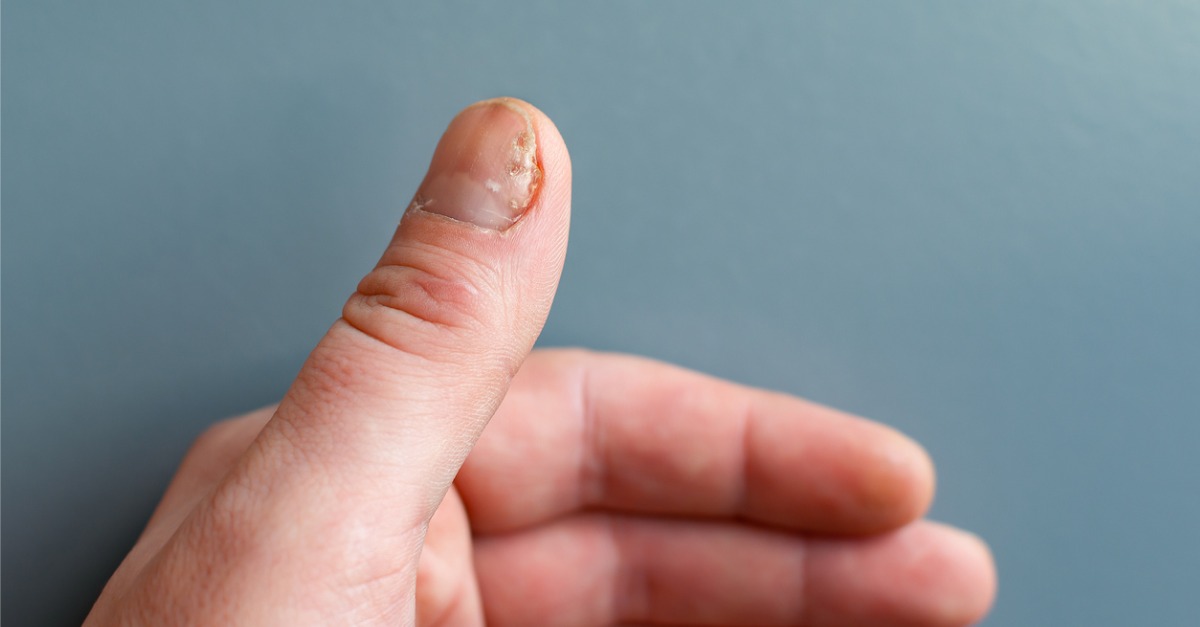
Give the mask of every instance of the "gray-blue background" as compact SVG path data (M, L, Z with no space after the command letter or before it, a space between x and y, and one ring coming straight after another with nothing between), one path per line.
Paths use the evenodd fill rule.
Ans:
M897 425L927 444L940 468L940 491L932 516L979 531L993 545L1002 578L991 625L1195 625L1200 572L1200 65L1200 8L1190 2L697 4L421 4L370 2L60 2L7 0L3 9L3 617L9 625L77 622L136 534L190 439L212 420L275 400L385 242L449 117L472 100L506 93L531 100L556 120L572 151L576 175L573 238L563 285L542 341L645 353L743 381L805 395Z

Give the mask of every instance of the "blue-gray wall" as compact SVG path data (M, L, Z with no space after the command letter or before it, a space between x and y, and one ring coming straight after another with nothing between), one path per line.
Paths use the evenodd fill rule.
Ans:
M940 490L933 516L979 531L995 548L1002 581L991 625L1195 625L1200 574L1200 80L1200 6L1193 2L775 3L404 4L397 2L62 2L9 0L3 6L3 619L11 625L77 622L136 534L190 439L212 420L276 399L386 240L450 115L473 100L505 93L530 99L556 120L572 151L576 176L573 240L563 284L542 343L583 345L652 355L755 384L792 391L894 424L925 442L940 466Z

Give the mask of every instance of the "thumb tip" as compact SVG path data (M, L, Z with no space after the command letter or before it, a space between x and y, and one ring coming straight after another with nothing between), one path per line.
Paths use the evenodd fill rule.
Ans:
M440 328L469 332L481 347L491 345L526 352L540 331L555 292L565 256L570 216L571 167L563 139L549 117L524 100L505 97L480 101L461 110L449 124L435 150L428 171L376 268L364 279L342 314L354 327L371 320L367 328L380 339L395 343L399 333L419 338L406 324L398 324L388 310L399 310L405 317L433 323Z
M426 212L494 231L504 231L523 218L546 191L551 207L565 207L569 200L562 195L570 189L570 165L561 136L551 120L533 105L515 98L501 97L477 102L461 110L451 121L438 143L426 174L409 207L409 212Z

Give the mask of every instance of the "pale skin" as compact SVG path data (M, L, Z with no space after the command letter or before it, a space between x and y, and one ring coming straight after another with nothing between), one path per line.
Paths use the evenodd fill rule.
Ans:
M995 592L994 566L986 546L972 535L921 519L934 494L933 466L920 446L886 426L779 393L757 390L642 358L577 350L530 350L549 309L565 253L570 201L570 161L550 119L526 103L507 99L476 104L452 122L417 197L375 269L363 280L280 404L214 425L194 444L143 533L96 603L88 624L712 625L968 625L985 615ZM516 152L536 138L536 152L518 155L537 171L508 169L522 186L511 220L500 203L482 217L436 206L441 197L490 202L467 180L496 165L487 155L527 124Z

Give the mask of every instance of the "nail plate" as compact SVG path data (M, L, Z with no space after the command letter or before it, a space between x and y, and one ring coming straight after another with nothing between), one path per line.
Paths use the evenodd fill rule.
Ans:
M519 105L503 98L483 102L467 108L456 116L439 142L427 175L408 210L438 214L483 228L501 231L512 225L527 211L540 185L542 173L537 160L536 135L529 114Z

